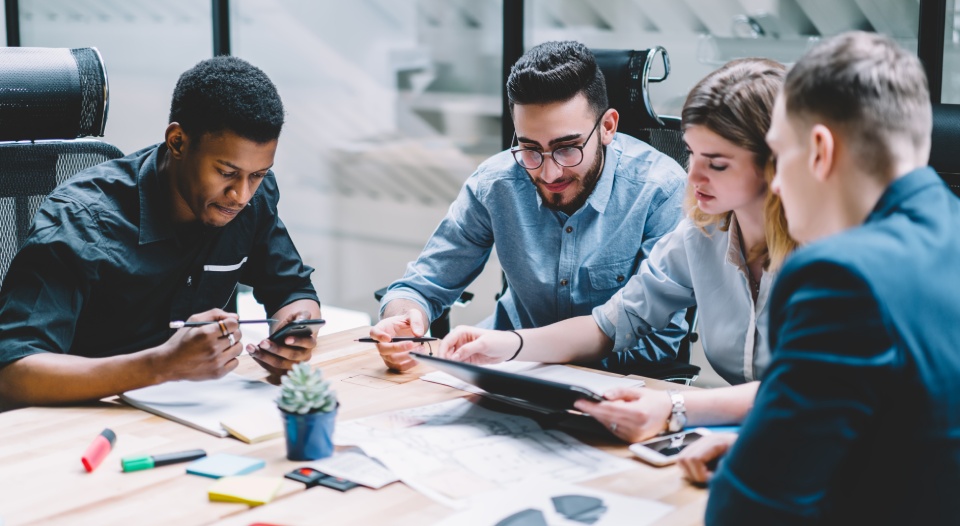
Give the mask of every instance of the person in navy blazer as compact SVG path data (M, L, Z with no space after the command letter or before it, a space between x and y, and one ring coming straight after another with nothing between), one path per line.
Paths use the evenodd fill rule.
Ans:
M770 326L771 363L739 435L717 435L699 441L684 452L681 466L693 482L711 482L706 524L939 524L960 521L960 271L960 204L928 164L932 118L927 80L919 59L886 36L853 31L827 40L809 51L790 71L776 105L767 139L778 161L772 188L782 197L791 235L805 245L786 261L772 295ZM709 466L722 455L715 476Z

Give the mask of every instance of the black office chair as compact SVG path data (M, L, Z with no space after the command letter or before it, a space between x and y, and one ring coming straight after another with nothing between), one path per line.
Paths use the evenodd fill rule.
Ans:
M620 116L618 132L633 136L642 140L672 158L683 167L687 167L688 153L684 142L679 117L659 116L652 106L649 95L649 83L665 81L671 71L668 53L663 47L656 46L645 50L620 50L598 49L592 50L606 81L609 105L617 110ZM677 359L671 362L646 364L636 370L624 371L678 383L690 384L699 376L700 367L690 364L690 345L699 338L695 331L697 317L696 306L687 310L686 318L689 329L687 336L681 341ZM650 74L659 59L662 63L663 73L658 77Z
M954 193L960 197L960 157L957 153L957 147L960 143L960 105L946 104L933 104L933 124L932 139L929 165L934 168Z
M123 155L117 147L95 140L78 138L92 135L103 136L108 106L108 81L100 54L95 48L64 49L58 48L0 48L0 142L0 176L0 283L4 277L11 261L28 234L35 214L44 198L58 185L80 170Z
M657 114L651 103L649 95L649 84L664 81L669 75L671 69L668 53L663 47L657 46L644 50L620 50L598 49L592 50L596 57L597 63L604 75L607 86L609 105L618 110L620 117L617 131L640 139L677 161L682 167L686 168L688 155L682 134L679 117L661 116ZM651 71L658 60L662 61L663 71L662 76L652 76Z

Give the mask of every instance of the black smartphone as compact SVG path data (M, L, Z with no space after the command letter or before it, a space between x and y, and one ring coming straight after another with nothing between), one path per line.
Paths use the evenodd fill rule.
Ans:
M321 319L308 319L306 320L298 320L290 323L274 332L267 338L276 343L282 344L285 339L290 336L299 337L309 336L311 335L315 336L321 327L325 324L325 320Z

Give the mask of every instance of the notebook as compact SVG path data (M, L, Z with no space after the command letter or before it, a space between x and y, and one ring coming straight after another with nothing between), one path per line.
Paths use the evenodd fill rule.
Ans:
M277 477L243 476L231 476L221 478L208 488L208 496L210 501L229 502L235 502L247 504L253 506L258 506L271 501L279 490L283 482L283 478Z
M280 388L265 382L247 379L231 372L221 379L195 382L189 381L175 381L126 392L120 395L120 400L132 406L219 437L226 437L228 433L221 424L224 420L229 422L238 417L248 418L254 415L271 415L279 421L278 411L275 400Z

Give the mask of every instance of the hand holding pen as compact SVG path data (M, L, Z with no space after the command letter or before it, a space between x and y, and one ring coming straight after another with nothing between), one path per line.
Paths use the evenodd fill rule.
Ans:
M388 317L381 320L370 330L370 338L361 341L373 340L384 362L390 369L401 372L415 367L417 363L408 353L416 349L424 343L435 340L435 338L428 339L423 336L429 326L424 313L418 308L411 308L402 314Z
M171 321L168 326L172 329L188 328L197 327L201 327L206 325L217 324L219 321ZM279 320L273 319L259 319L257 320L238 320L237 323L240 324L265 323L273 324Z
M158 361L156 369L162 381L181 380L203 380L219 378L235 369L239 364L236 358L242 351L241 339L242 335L236 314L217 309L211 310L193 315L182 324L190 329L175 331L165 343L155 348Z

